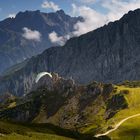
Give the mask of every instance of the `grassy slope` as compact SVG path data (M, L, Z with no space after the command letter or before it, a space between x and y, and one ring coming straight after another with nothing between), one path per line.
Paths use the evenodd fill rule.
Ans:
M28 140L26 139L31 140L41 140L45 139L50 140L72 140L72 138L69 138L64 136L60 136L56 134L55 130L48 129L47 127L41 126L41 127L34 125L27 125L17 124L6 122L0 122L0 133L4 134L4 136L0 136L0 140Z
M98 139L91 136L92 135L87 135L79 133L80 132L73 131L66 129L61 128L53 125L51 124L37 124L31 123L33 124L18 123L2 121L0 121L0 140L28 140L46 140L75 140L73 139L82 140L94 140Z
M44 140L42 139L46 140L44 139L49 140L73 140L73 139L65 137L54 135L48 134L36 133L32 133L28 136L25 136L17 134L12 134L0 137L0 140L20 140L18 139L23 140Z
M129 90L129 93L125 95L125 96L127 100L129 105L128 109L121 110L121 111L117 113L114 117L107 122L109 126L112 126L116 124L126 117L140 113L140 89L139 87L131 88L123 86L117 86L118 90L118 92L121 90ZM128 120L121 125L118 129L110 134L109 135L113 140L116 139L122 140L125 139L130 140L128 139L132 140L134 139L134 137L135 133L137 136L136 138L138 139L140 139L140 137L138 138L138 134L140 136L140 117L135 117L137 118L133 118L129 120Z
M137 118L133 118L123 123L116 131L112 132L109 136L114 140L140 140L140 117L135 117Z
M120 111L114 116L106 122L103 118L105 109L104 104L100 104L99 99L98 100L94 102L96 109L98 105L99 107L100 105L100 110L97 115L98 116L93 116L95 115L91 113L91 107L94 108L94 105L87 107L86 112L90 112L89 117L91 117L87 120L90 120L92 123L92 118L94 123L92 124L90 123L87 127L83 127L82 132L85 133L95 133L97 129L97 127L100 127L99 131L100 130L106 132L109 127L113 127L123 119L130 116L140 113L140 89L139 85L138 87L120 86L116 86L117 91L113 94L121 93L121 91L130 91L127 94L123 93L128 103L128 108ZM129 140L133 139L135 134L137 135L140 134L140 117L135 117L137 118L131 119L129 120L124 123L124 126L119 127L119 129L114 132L113 132L108 136L110 137L114 140L114 139L123 140L127 139ZM140 137L136 136L137 139L140 139ZM86 119L88 116L89 115L86 115ZM101 98L100 96L97 98Z
M90 123L86 126L81 128L81 132L84 133L88 134L93 133L91 134L96 134L96 130L97 131L106 125L104 118L103 120L103 115L105 111L105 105L100 102L101 100L102 102L101 96L99 96L95 101L92 106L90 106L86 107L86 111L85 113L89 112L88 113L88 115L86 115L87 120L90 120ZM94 116L94 112L92 113L91 114L91 110L93 110L93 108L97 108L95 109L99 108L99 112L95 115ZM94 123L91 123L92 122Z
M87 119L95 123L89 123L89 125L84 127L83 126L82 132L84 133L88 133L93 134L96 132L97 128L97 127L101 127L97 130L105 132L106 132L108 128L108 127L112 127L114 126L123 119L129 116L131 116L140 113L140 86L138 87L120 86L116 86L117 88L117 90L114 94L120 93L120 91L126 90L130 92L124 95L128 103L128 108L120 111L114 116L106 122L103 118L105 109L104 104L101 104L100 102L102 97L101 96L97 97L100 98L94 102L94 104L86 108L86 119L89 116L90 119ZM114 140L115 139L117 139L121 140L126 139L130 140L134 138L134 135L136 135L137 140L138 138L138 134L140 134L140 117L136 117L138 118L131 119L127 121L119 127L120 128L108 135ZM45 133L47 133L48 134L44 134L44 129L42 134L42 128L40 133L38 133L38 130L33 130L35 129L31 128L32 129L31 133L32 137L38 137L36 136L42 137L40 136L44 137L44 135L49 138L50 137L52 137L52 133L48 133L50 130L45 129ZM90 111L94 108L98 108L96 107L99 106L99 111L97 116L96 116L93 114L95 113ZM11 137L19 137L19 134L21 134L14 131L13 133L12 131ZM30 136L30 131L28 131L29 127L27 129L26 127L26 132L28 132L29 134L29 136L28 135L24 135L23 138L25 137L29 137ZM54 135L53 136L56 137L56 131L55 133L53 132ZM2 126L1 123L0 121L0 126ZM6 128L4 127L0 127L1 128ZM89 113L88 115L87 113L88 111ZM53 139L55 139L54 137ZM57 139L59 140L59 138ZM63 140L63 138L61 139ZM64 139L66 139L65 137ZM73 103L73 100L72 101ZM60 111L61 113L61 110ZM63 111L62 112L63 114ZM85 122L84 123L85 125ZM15 133L17 134L14 134ZM31 140L31 137L30 138Z

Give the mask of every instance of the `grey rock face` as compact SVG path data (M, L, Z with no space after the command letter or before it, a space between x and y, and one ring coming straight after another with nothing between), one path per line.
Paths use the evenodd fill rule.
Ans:
M51 76L52 74L52 78L51 78L47 75L41 78L38 82L39 83L37 83L33 85L33 89L31 90L35 91L40 88L43 87L47 87L47 90L50 91L56 90L56 91L61 93L62 92L66 90L64 89L70 89L75 87L75 83L73 79L65 79L61 77L59 77L57 73L52 73Z
M72 77L76 82L81 83L87 83L94 80L98 81L109 82L119 82L125 80L139 80L140 78L140 17L140 11L139 9L132 12L132 11L125 15L118 21L109 24L105 26L93 31L79 37L76 37L69 40L64 47L55 47L48 49L40 55L29 60L27 64L23 68L11 75L3 78L0 82L0 92L5 92L6 89L14 94L22 95L30 90L34 83L35 77L37 73L44 71L53 72L57 72L60 76L67 77Z
M43 13L39 11L31 11L19 12L16 16L15 18L8 18L3 21L0 22L0 74L6 70L4 69L6 69L13 65L21 62L28 58L41 53L41 52L50 47L55 45L57 44L52 44L50 40L48 35L52 32L55 31L59 36L63 36L64 35L69 34L74 31L74 26L77 22L82 20L82 18L78 17L69 17L71 16L65 14L64 11L60 10L55 13ZM23 37L23 28L25 27L31 30L35 30L41 33L41 41L37 42L33 40L28 40Z

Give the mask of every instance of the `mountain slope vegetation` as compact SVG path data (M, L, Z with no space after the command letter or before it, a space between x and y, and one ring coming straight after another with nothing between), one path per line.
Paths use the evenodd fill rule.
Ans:
M28 122L37 123L50 123L65 129L73 130L86 135L94 136L98 134L103 133L114 128L120 121L128 117L139 113L140 107L139 99L140 97L139 93L140 87L140 82L138 81L131 82L127 81L123 83L115 85L111 84L105 84L101 83L93 82L84 86L78 85L71 79L65 79L60 77L54 73L51 83L47 77L42 78L40 82L43 83L41 87L37 87L34 91L21 98L12 99L11 101L4 102L1 106L0 116L1 120L7 120L25 123L30 123ZM115 131L109 134L109 137L113 138L118 137L117 129L115 134ZM121 131L121 126L123 131L123 124L119 127L119 131ZM127 130L131 129L131 125L127 129ZM13 102L16 102L16 105L13 105ZM119 138L123 139L123 134L122 136ZM124 124L128 122L126 121ZM134 127L132 124L132 128Z

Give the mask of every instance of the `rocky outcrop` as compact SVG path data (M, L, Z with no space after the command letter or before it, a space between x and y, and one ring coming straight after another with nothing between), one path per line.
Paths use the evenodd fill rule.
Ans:
M128 108L128 104L126 99L125 98L122 94L123 93L121 93L113 95L109 100L108 98L106 112L105 118L108 119L112 118L116 113L123 109L124 109Z
M52 78L51 78L47 75L43 77L39 80L39 82L34 85L32 90L37 90L38 88L46 86L49 91L55 90L61 92L65 91L65 90L74 88L75 86L75 81L72 79L65 79L57 75L59 74L56 73L52 73L51 76L52 74Z

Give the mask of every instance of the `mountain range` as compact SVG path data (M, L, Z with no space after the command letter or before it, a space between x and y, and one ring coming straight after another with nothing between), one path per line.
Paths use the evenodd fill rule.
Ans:
M67 35L71 34L74 30L74 25L79 21L84 20L80 17L69 17L71 16L65 14L63 10L60 10L54 13L43 13L38 10L36 11L31 11L19 12L16 16L15 18L8 18L0 22L0 72L1 76L2 74L7 68L23 61L26 59L30 58L35 55L39 54L45 50L46 49L52 46L59 45L50 41L49 37L49 33L50 34L53 32L57 33L58 37Z
M46 50L41 54L33 57L28 61L16 66L10 70L9 70L7 74L1 78L0 83L0 93L9 92L15 95L22 95L30 92L35 82L36 75L40 72L44 71L53 72L57 72L61 76L66 77L72 77L76 82L80 84L84 84L94 80L104 82L112 82L116 83L125 80L138 80L140 77L139 68L140 70L140 62L139 64L140 56L139 57L140 49L139 45L140 41L140 25L139 27L140 21L140 9L134 10L136 11L131 11L125 15L119 20L111 23L81 36L72 38L66 42L66 44L62 47L56 47L50 48Z
M58 11L54 13L43 13L39 11L33 11L19 12L15 18L8 18L0 23L0 34L2 33L0 40L1 45L0 50L0 56L2 63L0 63L0 124L0 139L27 139L32 140L36 139L40 140L44 139L69 140L77 139L82 140L103 140L140 139L140 84L140 35L140 8L127 13L118 21L112 22L97 29L77 37L72 37L71 35L74 30L74 25L79 21L84 21L82 17L71 17L65 14L63 10ZM51 43L50 34L53 34L52 40L57 38L62 41L60 47L57 43ZM62 42L71 37L63 46Z

